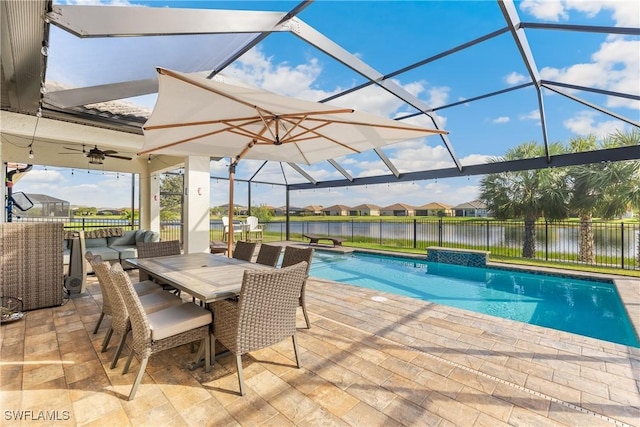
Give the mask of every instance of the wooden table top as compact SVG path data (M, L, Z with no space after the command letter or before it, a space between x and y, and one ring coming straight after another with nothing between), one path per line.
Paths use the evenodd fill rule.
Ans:
M137 259L127 259L128 263L169 284L207 303L239 295L245 270L268 270L274 268L268 266L208 253L196 253L172 256Z

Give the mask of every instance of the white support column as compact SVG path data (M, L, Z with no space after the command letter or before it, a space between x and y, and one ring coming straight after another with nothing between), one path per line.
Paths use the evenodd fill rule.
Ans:
M139 203L140 209L140 220L141 228L160 232L160 181L156 175L151 175L149 171L139 174L139 181L140 191L139 195L140 199Z
M190 156L185 158L185 208L183 221L184 223L184 241L183 248L185 253L207 252L209 249L210 238L209 237L210 221L209 217L210 199L210 157L203 157Z

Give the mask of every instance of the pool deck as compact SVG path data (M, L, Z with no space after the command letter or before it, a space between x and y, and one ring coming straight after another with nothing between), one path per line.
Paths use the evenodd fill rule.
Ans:
M23 320L0 326L0 398L4 425L169 426L195 425L245 426L410 426L421 425L454 426L546 425L571 426L640 426L640 349L380 292L311 278L307 287L307 301L312 329L299 329L298 338L301 349L301 368L296 370L290 340L243 357L247 396L238 397L234 357L221 357L210 373L185 368L192 358L188 345L152 356L136 398L131 403L125 400L139 366L135 359L127 376L109 368L117 336L106 353L100 353L100 345L109 323L105 320L97 335L91 334L100 311L101 298L96 279L90 276L87 293L58 307L28 312ZM640 305L640 279L614 279L632 317ZM30 411L32 419L42 411L59 416L59 421L15 421L14 411ZM298 326L305 323L299 310Z

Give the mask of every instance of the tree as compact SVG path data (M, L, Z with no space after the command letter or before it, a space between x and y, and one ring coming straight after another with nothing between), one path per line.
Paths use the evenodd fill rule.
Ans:
M570 209L578 215L580 220L579 237L579 261L587 263L595 263L594 239L592 222L594 216L609 219L623 214L630 208L631 202L629 185L633 185L633 177L637 172L639 164L634 161L622 161L573 166L569 168L569 175L571 186L571 196ZM619 133L613 134L599 143L594 136L574 138L569 143L569 147L572 152L579 152L590 151L603 148L613 148L625 145L638 144L637 133L635 142L627 135Z
M251 215L256 216L260 223L267 223L271 221L273 214L271 210L268 206L263 204L257 207L251 207Z
M539 218L543 217L549 220L556 220L566 218L568 214L569 191L566 178L566 172L558 168L549 168L545 169L507 172L488 175L480 180L480 198L495 218L500 219L524 218L524 234L522 250L522 256L526 258L535 258L535 223ZM534 142L526 142L508 150L503 157L493 158L492 162L516 160L545 156L544 147ZM554 143L549 145L549 151L551 155L559 154L565 151L561 143Z
M160 203L160 216L162 221L180 219L182 215L183 187L183 175L171 174L165 174L161 176L160 189L161 194Z

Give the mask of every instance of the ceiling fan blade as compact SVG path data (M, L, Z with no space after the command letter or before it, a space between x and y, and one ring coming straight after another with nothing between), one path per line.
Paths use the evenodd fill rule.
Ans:
M76 148L62 147L63 148L69 150L77 151L80 152L84 152L84 150L81 150ZM71 154L73 153L69 153L67 154Z
M116 158L126 160L132 160L132 158L130 157L123 156L117 155L113 155L104 153L106 154L103 154L107 157Z
M101 150L103 154L108 155L117 154L117 151L113 150L105 150L103 151Z

